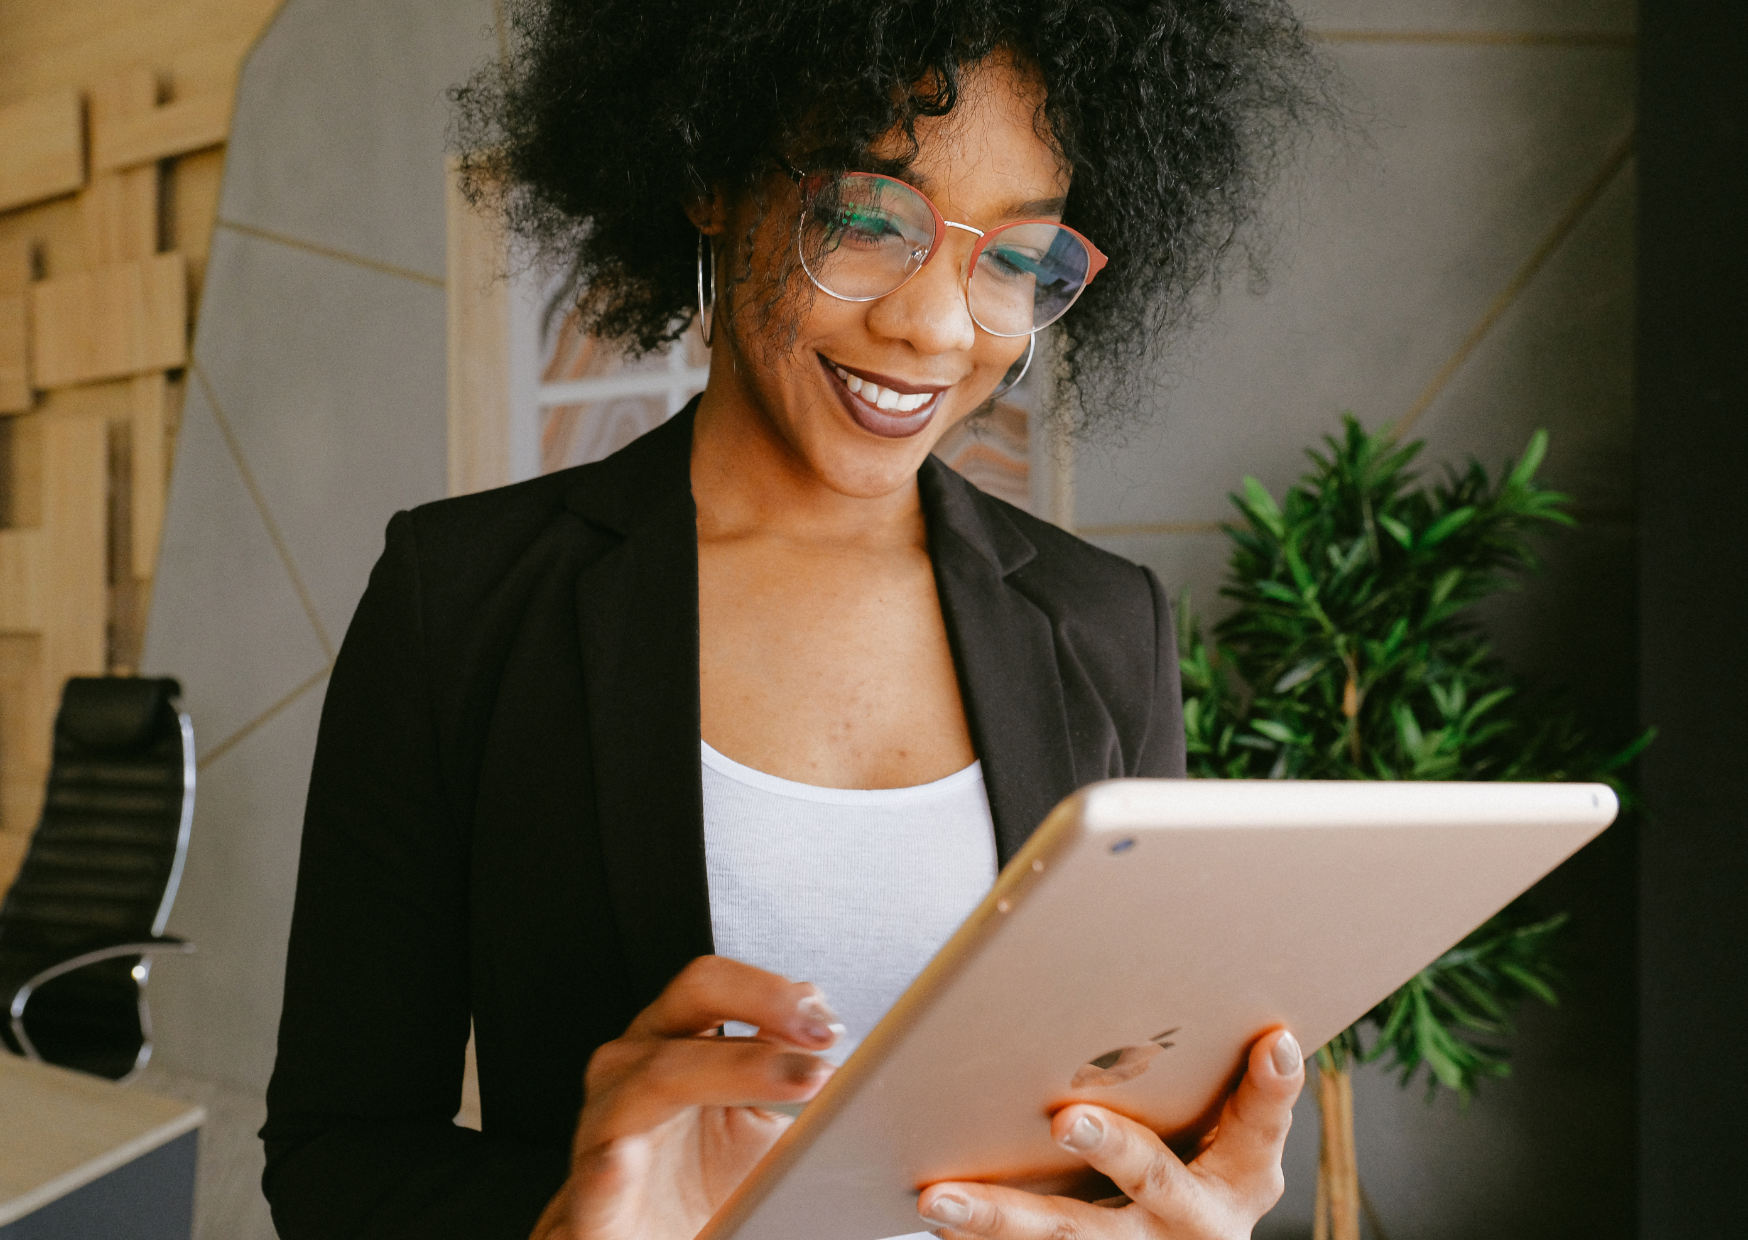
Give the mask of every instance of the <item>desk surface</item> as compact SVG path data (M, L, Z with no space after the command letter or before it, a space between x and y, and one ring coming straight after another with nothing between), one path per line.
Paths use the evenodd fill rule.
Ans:
M12 1222L203 1124L206 1112L200 1106L122 1087L100 1078L22 1059L0 1048L0 1226Z

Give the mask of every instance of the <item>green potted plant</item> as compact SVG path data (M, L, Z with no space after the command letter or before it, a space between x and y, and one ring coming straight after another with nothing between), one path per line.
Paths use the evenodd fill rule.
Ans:
M1388 433L1368 434L1348 415L1341 435L1308 453L1314 467L1279 502L1253 477L1233 499L1244 521L1225 527L1234 544L1225 596L1238 606L1206 639L1185 595L1179 606L1180 650L1191 775L1216 778L1543 780L1608 779L1652 739L1649 731L1615 755L1596 749L1570 709L1537 693L1494 655L1472 607L1539 567L1531 539L1575 522L1564 509L1568 497L1535 484L1549 438L1539 430L1496 486L1477 462L1424 486L1410 467L1422 443L1397 444ZM1356 1062L1382 1061L1399 1070L1404 1086L1426 1067L1429 1096L1443 1086L1467 1098L1484 1078L1506 1076L1513 1012L1526 997L1556 1003L1555 939L1566 917L1541 915L1520 902L1488 921L1318 1052L1322 1139L1316 1221L1316 1240L1359 1240L1360 1193L1353 1137L1351 1070Z

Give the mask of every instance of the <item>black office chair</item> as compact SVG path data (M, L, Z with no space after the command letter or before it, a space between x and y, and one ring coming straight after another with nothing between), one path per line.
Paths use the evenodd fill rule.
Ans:
M0 1039L15 1053L125 1082L145 1067L153 1047L145 988L154 955L192 952L192 945L163 934L183 869L194 809L195 765L191 720L175 707L181 686L173 679L105 677L69 679L55 724L53 759L42 816L22 865L0 911Z

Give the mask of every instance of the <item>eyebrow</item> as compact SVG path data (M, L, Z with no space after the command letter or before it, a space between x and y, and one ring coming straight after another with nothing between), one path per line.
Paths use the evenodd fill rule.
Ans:
M1008 217L1029 218L1040 216L1061 216L1066 206L1066 195L1028 200L1011 207L1004 215Z

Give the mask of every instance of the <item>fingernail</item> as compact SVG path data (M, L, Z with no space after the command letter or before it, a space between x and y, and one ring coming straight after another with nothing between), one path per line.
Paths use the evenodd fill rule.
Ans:
M1061 1139L1061 1144L1067 1148L1079 1152L1085 1152L1096 1148L1102 1143L1104 1132L1102 1125L1090 1116L1082 1115Z
M921 1216L928 1220L949 1227L959 1227L968 1222L971 1216L971 1208L969 1202L960 1197L949 1194L942 1194L934 1198L926 1213Z
M825 1065L817 1057L804 1053L789 1052L777 1056L776 1069L778 1076L787 1083L797 1085L805 1083L817 1075Z
M800 1031L809 1039L825 1043L834 1041L846 1032L846 1027L838 1021L837 1015L819 994L812 994L802 999L797 1005L804 1022Z
M1286 1032L1278 1039L1271 1052L1272 1063L1278 1075L1285 1077L1291 1076L1300 1068L1303 1056L1299 1044L1290 1032Z

